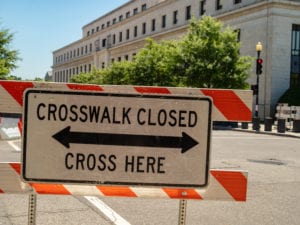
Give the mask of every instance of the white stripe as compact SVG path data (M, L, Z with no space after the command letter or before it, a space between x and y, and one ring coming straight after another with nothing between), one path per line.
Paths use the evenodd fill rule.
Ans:
M112 209L102 201L98 198L93 196L84 196L86 199L96 207L103 213L104 213L107 218L116 225L130 225L130 223L128 222Z
M13 142L15 141L8 141L8 144L12 147L13 147L15 151L21 151L21 148L17 145Z

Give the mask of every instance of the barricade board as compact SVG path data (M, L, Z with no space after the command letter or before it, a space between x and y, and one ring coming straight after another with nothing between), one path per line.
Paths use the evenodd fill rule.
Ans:
M118 187L114 186L106 186L96 185L92 186L78 185L34 183L23 183L20 178L21 163L0 163L0 194L31 194L31 193L43 195L43 194L66 195L82 196L85 195L115 197L131 197L154 198L177 199L211 200L230 201L246 201L247 191L247 179L248 173L245 171L219 170L210 170L210 180L206 189L184 188L166 188L138 187L122 186Z
M23 98L23 94L26 89L31 88L54 90L84 90L94 92L133 94L152 94L177 95L208 96L213 99L212 120L215 121L227 121L250 122L252 118L252 90L246 90L216 89L188 88L162 87L129 86L99 85L76 84L66 83L54 83L32 82L8 81L0 81L0 94L1 98L0 105L0 116L8 115L9 116L22 116Z

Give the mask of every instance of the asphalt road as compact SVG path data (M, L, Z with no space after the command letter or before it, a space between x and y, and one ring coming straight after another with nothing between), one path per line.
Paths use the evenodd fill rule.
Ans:
M247 203L238 202L206 201L187 200L187 217L186 224L191 225L236 225L250 224L255 225L278 225L282 224L295 225L300 224L300 192L300 139L233 131L212 131L211 168L243 170L248 170L248 184ZM81 225L106 224L159 225L163 224L168 225L178 224L178 210L179 200L131 198L107 198L64 196L44 196L38 195L37 202L37 224L50 224ZM19 225L27 224L28 196L24 195L14 195L0 194L0 225ZM20 161L20 140L10 142L0 141L0 162Z

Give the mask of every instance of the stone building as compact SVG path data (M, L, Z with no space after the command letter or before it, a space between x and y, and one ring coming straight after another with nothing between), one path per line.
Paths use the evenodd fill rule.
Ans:
M186 33L189 19L193 16L200 19L203 14L219 18L224 24L229 25L239 32L239 39L241 43L241 54L256 57L256 42L261 42L263 46L261 57L263 61L263 72L260 76L259 91L259 113L261 118L272 115L279 97L291 86L300 83L300 0L150 0L132 0L83 26L82 31L82 38L53 52L53 82L68 82L71 76L84 72L89 72L93 67L102 68L109 66L113 61L132 60L134 56L144 44L144 39L149 36L156 40L179 38ZM250 84L256 84L255 64L248 80Z

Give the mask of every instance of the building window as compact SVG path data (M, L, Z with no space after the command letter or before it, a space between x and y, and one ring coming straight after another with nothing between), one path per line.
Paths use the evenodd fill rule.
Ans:
M100 31L99 30L99 26L96 27L96 32Z
M156 20L154 19L152 19L151 26L151 31L155 31Z
M90 31L88 31L87 34L88 37L90 35Z
M126 39L128 40L130 37L130 30L128 28L126 31Z
M119 32L119 42L122 42L122 32Z
M187 6L186 9L186 20L192 19L191 18L191 6Z
M90 43L89 50L91 53L92 51L92 43Z
M238 4L242 2L242 0L234 0L234 4Z
M116 24L117 19L115 17L112 22L112 24Z
M119 18L119 22L123 21L123 15L120 15Z
M120 62L121 61L121 57L118 57L118 61Z
M133 11L134 16L135 15L138 14L138 8L135 8Z
M127 55L125 55L124 59L125 57L125 61L126 59L128 62L129 56Z
M114 45L116 42L116 36L117 35L113 34L112 39L112 44Z
M84 49L84 47L81 47L81 55L83 55Z
M110 25L110 21L107 21L107 27L111 26Z
M104 29L105 28L105 24L102 24L101 29Z
M178 14L178 11L177 10L173 12L173 24L177 24L178 20L177 18Z
M134 37L137 37L138 29L138 27L136 25L134 28Z
M200 16L204 15L205 11L206 12L205 8L206 0L202 0L201 2L200 0L200 13L199 11Z
M292 87L299 86L300 84L300 23L299 25L293 24L292 29L292 34L291 53L291 69L290 86Z
M103 48L106 47L106 39L102 39L102 46Z
M145 21L142 25L142 33L143 35L146 34L146 25Z
M129 10L126 14L126 18L129 18L130 16L130 12Z
M91 33L93 34L94 33L94 29L93 28Z
M87 54L88 50L88 46L86 44L85 49L85 54Z
M216 0L216 10L218 10L222 9L222 7L221 0Z
M147 9L147 5L145 4L143 4L141 8L142 11L145 11Z
M166 15L163 15L162 18L162 28L165 28L166 26Z

